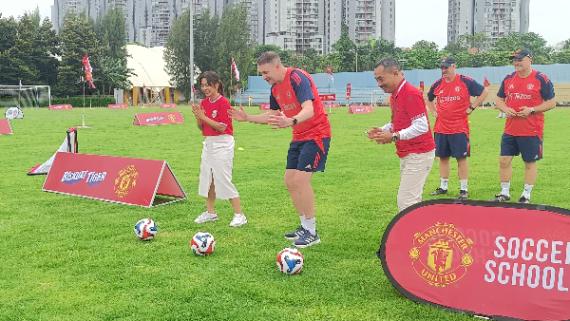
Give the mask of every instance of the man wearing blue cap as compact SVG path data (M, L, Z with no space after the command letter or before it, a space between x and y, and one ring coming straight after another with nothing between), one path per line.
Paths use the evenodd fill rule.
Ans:
M512 160L514 156L521 155L525 165L525 172L523 193L519 199L519 203L530 203L531 193L537 177L537 167L536 162L542 158L542 147L544 124L544 112L554 108L556 104L553 85L546 75L532 68L532 53L527 49L519 49L513 53L511 57L515 72L505 77L500 86L495 103L498 108L507 115L504 132L501 139L500 167L501 192L495 196L495 201L500 202L510 201L510 182L512 175Z
M463 200L468 199L468 164L467 159L470 155L469 125L468 116L477 107L481 104L488 94L488 90L482 85L470 77L456 73L456 63L453 57L446 57L439 63L442 71L442 77L433 84L429 90L427 106L436 116L434 128L434 135L436 147L435 157L439 157L440 181L440 186L433 191L431 195L447 194L450 171L450 157L457 159L459 181L460 185L458 199ZM471 96L476 97L472 103Z

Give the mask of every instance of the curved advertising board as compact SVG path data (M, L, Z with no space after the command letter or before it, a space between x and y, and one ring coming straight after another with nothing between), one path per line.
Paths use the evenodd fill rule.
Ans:
M550 206L476 201L435 200L419 203L403 211L394 218L385 231L378 254L385 273L396 289L409 299L467 313L499 319L504 318L526 320L570 320L570 210Z

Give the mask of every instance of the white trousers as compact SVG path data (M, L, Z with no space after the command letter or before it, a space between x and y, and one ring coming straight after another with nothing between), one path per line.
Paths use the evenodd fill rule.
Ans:
M400 212L406 208L421 201L424 186L432 167L435 156L435 151L425 152L427 153L415 154L410 154L400 159L400 184L397 199L398 208Z
M235 198L239 196L236 188L232 182L232 178L234 151L234 137L230 135L222 135L218 136L209 136L204 139L201 160L199 182L199 190L198 194L203 197L207 197L210 186L213 181L217 199L226 200Z

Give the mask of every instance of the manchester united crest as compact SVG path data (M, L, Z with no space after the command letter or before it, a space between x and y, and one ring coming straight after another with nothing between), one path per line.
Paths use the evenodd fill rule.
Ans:
M473 258L470 253L473 245L473 241L466 237L451 224L445 223L437 223L422 232L418 232L414 234L414 245L409 252L409 256L412 261L412 265L417 274L429 284L436 287L444 287L458 281L466 274L469 267L473 262Z
M125 168L119 171L118 176L115 180L114 185L114 191L117 196L121 198L125 197L136 185L137 178L139 174L137 170L134 165L130 165Z

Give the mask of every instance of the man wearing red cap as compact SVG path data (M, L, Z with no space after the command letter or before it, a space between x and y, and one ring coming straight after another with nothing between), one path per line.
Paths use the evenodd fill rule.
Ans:
M511 57L516 72L506 76L502 82L495 102L497 107L507 115L504 131L501 142L500 165L501 192L495 196L495 201L500 202L510 201L510 181L512 174L512 160L514 156L521 155L525 165L525 172L523 193L519 199L519 203L530 203L531 193L537 177L537 167L536 162L542 158L542 146L544 123L544 112L554 108L556 104L553 85L546 75L532 68L532 53L527 49L519 49Z
M442 60L440 65L442 72L442 77L433 84L429 90L427 106L435 115L434 135L436 147L435 156L439 157L440 171L440 186L433 191L431 195L447 194L450 171L450 157L457 159L460 186L458 200L468 200L468 164L467 159L470 155L470 149L468 115L480 105L488 94L488 90L472 78L456 73L456 62L451 56ZM478 97L471 103L471 96Z

